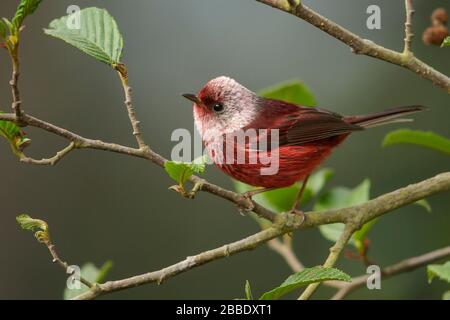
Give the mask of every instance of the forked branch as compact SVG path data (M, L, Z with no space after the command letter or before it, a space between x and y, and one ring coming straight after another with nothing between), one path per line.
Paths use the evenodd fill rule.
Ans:
M298 0L255 0L293 15L309 23L349 46L354 53L366 55L381 60L403 67L413 72L430 81L450 93L450 78L444 74L436 70L413 55L411 50L412 32L412 17L413 9L411 0L405 0L407 15L405 25L405 45L404 52L399 52L385 48L369 40L362 38L304 5Z

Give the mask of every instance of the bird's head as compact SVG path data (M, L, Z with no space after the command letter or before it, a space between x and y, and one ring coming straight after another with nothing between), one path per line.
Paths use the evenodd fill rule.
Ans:
M197 95L191 94L183 94L184 97L194 102L194 117L197 128L204 139L208 139L214 137L214 135L229 133L240 129L248 125L255 117L258 99L257 95L234 80L228 77L222 76L211 80L204 85Z

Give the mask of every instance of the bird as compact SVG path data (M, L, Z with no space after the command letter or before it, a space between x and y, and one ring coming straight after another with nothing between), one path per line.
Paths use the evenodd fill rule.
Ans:
M419 105L404 106L364 115L344 116L320 107L303 106L279 100L261 97L230 77L220 76L207 82L197 94L182 94L185 98L193 102L193 111L194 121L208 155L219 169L229 176L241 182L255 187L255 189L245 192L244 196L250 198L259 193L290 186L301 181L303 182L290 212L305 215L297 208L310 175L351 133L390 123L410 121L399 117L426 110L426 107ZM275 154L277 155L277 172L273 174L262 174L262 169L270 167L267 163L258 160L268 158ZM239 143L232 143L229 152L225 151L228 143L235 142L237 133L256 132L253 142L248 139ZM261 148L258 143L263 139L272 141L272 136L278 136L276 143L266 143L266 148ZM246 161L235 161L239 152L243 153ZM224 153L229 157L224 161ZM257 161L247 161L256 157Z

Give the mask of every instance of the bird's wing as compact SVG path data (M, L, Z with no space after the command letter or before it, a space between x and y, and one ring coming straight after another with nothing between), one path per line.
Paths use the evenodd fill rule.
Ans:
M264 119L256 119L250 127L257 127L256 123L262 128L279 129L279 146L288 145L300 145L311 142L324 139L343 134L349 133L354 131L363 130L360 126L346 122L341 115L321 108L307 107L303 107L275 100L265 100L262 108L265 108Z
M285 125L280 127L280 145L299 145L328 138L339 135L349 133L354 131L363 130L360 126L348 123L342 117L335 114L327 112L321 109L308 108L311 110L302 109L298 114L294 121L289 121Z

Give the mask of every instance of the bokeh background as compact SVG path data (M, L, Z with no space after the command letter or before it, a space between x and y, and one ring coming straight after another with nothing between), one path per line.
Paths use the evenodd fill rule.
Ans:
M255 91L288 79L301 79L313 90L320 105L343 114L365 113L399 105L420 104L430 106L432 110L416 116L411 128L429 130L449 136L450 100L446 92L403 68L349 52L349 48L301 20L252 1L224 0L81 1L45 0L35 14L27 19L21 45L22 77L20 83L24 111L89 137L131 145L135 144L124 107L121 87L115 72L62 42L44 35L42 29L53 19L64 15L69 5L104 7L115 17L125 40L123 60L129 69L137 113L141 120L145 138L153 149L168 157L174 144L169 139L174 128L194 130L191 106L179 94L198 90L208 79L222 74L231 76ZM46 249L35 240L31 233L20 231L15 220L17 214L26 213L46 220L50 225L52 237L62 257L75 265L91 261L99 265L110 258L115 264L107 279L117 279L161 268L197 253L247 236L259 230L253 220L240 215L232 204L202 192L195 201L186 200L167 189L173 183L161 168L139 159L97 151L85 150L74 152L55 167L40 167L20 164L10 151L7 141L0 142L1 175L0 246L0 299L61 299L67 276L52 262ZM379 128L352 136L325 164L337 172L329 186L355 186L367 176L372 180L372 197L450 169L449 158L442 154L412 146L381 147L382 138L393 126ZM182 298L207 299L242 297L245 279L250 281L256 295L281 283L291 272L283 260L264 245L255 250L205 265L171 279L159 287L153 284L114 294L107 298L166 299ZM433 211L430 215L418 206L407 206L383 217L371 232L370 257L382 266L447 245L450 241L450 202L448 193L429 198ZM404 1L305 0L306 4L358 34L393 49L402 50L404 33ZM439 299L448 286L438 280L429 285L424 268L382 282L382 290L372 291L362 288L349 297L357 299ZM416 55L444 73L450 74L449 49L425 46L421 41L421 33L429 24L430 12L439 5L450 9L448 0L415 1L414 31L417 35L413 45ZM316 229L295 233L295 251L307 266L319 265L326 257L330 244ZM67 142L36 129L26 128L32 142L27 153L39 158L53 154ZM5 111L10 104L10 66L6 51L0 51L0 104ZM366 29L366 10L369 4L378 4L382 11L382 30ZM360 263L341 257L338 265L353 276L366 270ZM232 188L231 180L210 166L205 176L217 184ZM18 1L1 0L0 16L12 16ZM321 288L315 298L327 298L333 292L328 288Z

